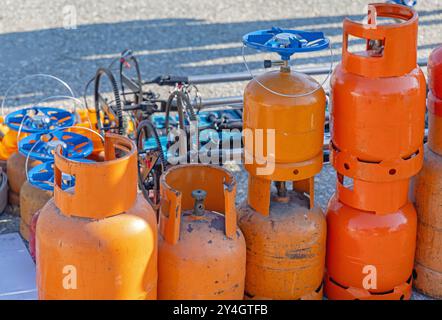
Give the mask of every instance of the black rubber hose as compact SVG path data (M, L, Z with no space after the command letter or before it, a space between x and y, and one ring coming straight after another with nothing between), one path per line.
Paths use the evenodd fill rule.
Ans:
M136 138L138 150L143 150L144 152L144 146L140 146L140 139L144 129L144 131L146 139L148 138L148 133L149 131L153 134L151 136L154 138L157 145L159 149L159 154L160 160L164 168L166 167L167 163L161 144L161 142L157 131L156 128L150 120L146 119L141 122L140 123L137 129L137 134Z
M138 62L135 56L131 55L127 60L130 60L133 64L135 68L137 78L138 90L138 99L135 104L141 104L143 100L143 96L142 83L141 73ZM123 68L124 64L122 60L120 58L120 66L119 68L120 84L123 98L126 104L127 101L125 95L125 90L123 80ZM122 59L124 59L123 56Z
M99 90L100 86L100 81L102 76L105 75L107 76L111 84L114 96L116 108L115 112L116 112L118 123L118 134L123 135L124 131L123 116L120 96L117 83L111 71L107 68L100 67L97 71L95 78L94 97L95 108L97 119L97 123L101 123L100 112L100 102L99 98L100 94ZM101 130L103 128L98 128Z
M83 97L86 109L89 111L90 111L88 106L87 99L87 92L90 85L95 80L95 76L88 81L86 85L83 93ZM118 58L116 58L111 61L112 62L108 65L108 69L111 69L114 63L120 59Z
M179 116L179 127L184 130L184 114L182 109L182 105L179 100L179 98L178 91L173 91L170 95L166 103L165 110L165 123L166 135L170 134L169 133L169 119L171 106L174 99L177 98L177 108Z

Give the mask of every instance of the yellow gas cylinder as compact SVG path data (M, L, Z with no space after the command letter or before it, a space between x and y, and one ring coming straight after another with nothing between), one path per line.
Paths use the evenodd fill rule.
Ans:
M162 175L160 184L161 200L160 217L158 298L170 300L205 299L243 299L246 256L246 248L243 235L237 226L235 204L236 182L232 174L223 168L200 164L174 166Z
M415 183L415 202L418 215L418 223L417 244L415 262L416 277L415 282L415 287L426 294L430 295L437 298L442 298L442 213L440 209L442 205L442 80L441 76L442 68L442 47L437 47L430 56L428 66L429 80L428 111L429 127L428 142L425 147L423 168L417 177Z
M31 222L34 214L43 207L52 196L53 192L50 190L45 190L33 185L29 181L25 181L22 186L20 190L20 233L25 240L29 241L30 233Z
M320 50L329 47L329 42L321 32L309 32L275 28L248 34L243 38L244 45L264 51L277 52L282 56L281 69L265 73L253 79L247 86L244 93L245 168L249 172L248 199L238 207L239 225L246 239L247 249L247 266L245 292L245 299L322 299L322 290L325 256L326 222L322 210L314 205L314 177L322 168L323 157L322 153L326 102L325 92L320 84L307 75L291 71L288 65L288 57L295 52ZM253 144L247 142L247 135L253 136L255 140ZM263 145L263 153L259 151L259 144ZM270 130L274 130L274 141L269 140L273 137ZM276 186L275 190L270 187L273 181ZM262 143L258 140L260 136L264 138ZM292 187L286 186L288 181Z
M81 162L64 158L60 145L56 150L54 170L54 196L40 211L36 231L36 266L38 295L39 299L155 299L157 294L157 229L156 214L141 194L137 195L137 152L135 144L127 138L109 133L105 138L105 160L101 162ZM65 189L65 183L75 178L75 187Z

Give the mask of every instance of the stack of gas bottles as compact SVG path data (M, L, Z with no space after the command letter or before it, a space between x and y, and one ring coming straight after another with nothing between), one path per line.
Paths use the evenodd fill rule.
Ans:
M52 195L54 150L56 146L61 144L64 148L64 152L68 157L79 159L91 155L97 143L97 138L89 139L91 129L86 128L90 123L90 119L84 122L76 123L76 115L82 115L82 121L88 112L72 112L59 108L39 106L34 106L9 113L5 118L4 124L9 129L0 144L1 156L7 158L5 168L9 185L9 202L2 198L2 202L20 206L20 232L23 238L29 241L34 214L43 207Z
M435 51L430 58L429 143L424 151L426 87L424 75L417 66L417 15L411 8L391 4L373 4L368 25L344 20L342 62L335 68L331 81L331 162L337 172L336 193L331 199L325 215L315 203L315 177L322 169L326 96L321 84L309 76L291 70L289 62L293 54L329 49L330 43L321 32L272 29L249 33L243 37L243 44L252 49L279 54L282 60L265 62L281 68L254 77L245 89L243 118L245 167L248 172L248 196L245 202L235 208L236 180L225 168L203 164L172 165L160 178L161 205L157 213L137 190L137 152L135 142L116 134L106 134L104 145L104 159L94 162L86 162L67 157L62 144L56 146L54 158L54 194L41 210L36 229L36 259L38 294L42 299L322 299L324 290L329 299L410 299L413 278L418 289L436 297L442 297L442 216L439 212L442 168L442 143L439 134L442 124L442 49ZM348 36L366 39L367 47L363 52L348 52ZM414 184L417 214L409 196L410 182L424 166ZM376 17L400 19L405 22L388 25L377 24ZM75 177L75 185L63 188L64 176Z

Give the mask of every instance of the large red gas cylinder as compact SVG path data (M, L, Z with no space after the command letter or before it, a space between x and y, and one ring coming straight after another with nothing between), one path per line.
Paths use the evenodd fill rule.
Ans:
M105 160L101 162L80 162L63 157L60 145L56 150L54 170L54 197L41 209L38 219L36 231L36 266L38 295L40 299L155 299L157 294L157 231L156 214L141 194L137 194L137 152L135 144L127 138L109 133L105 138ZM67 189L63 188L64 181L70 177L75 177L75 187Z
M442 298L442 212L440 209L442 206L442 75L442 47L438 47L431 53L428 64L429 84L430 91L428 95L428 115L429 125L428 142L425 149L424 163L423 168L417 177L414 185L415 191L415 201L418 217L418 231L415 264L416 274L415 287L419 290L434 297Z
M344 204L334 196L329 202L327 214L327 254L326 265L327 269L326 282L326 294L329 299L409 299L411 295L411 286L414 254L416 243L416 212L413 205L409 202L401 208L388 214L377 215L372 212L356 209Z
M328 48L328 41L322 33L304 32L274 28L270 30L252 32L244 37L244 44L250 47L281 54L283 66L279 70L267 72L253 79L247 86L244 93L244 131L255 138L254 143L248 143L246 135L244 150L245 156L245 167L249 174L247 200L238 207L239 225L246 239L247 249L247 265L245 295L245 299L283 299L287 300L306 299L322 299L322 288L324 269L326 230L325 217L321 209L314 205L314 177L322 168L323 154L322 150L323 142L326 98L322 86L310 76L292 71L288 65L288 55L299 51L290 46L300 41L306 44L305 52ZM260 134L263 138L263 152L260 154L258 141ZM273 170L259 171L266 166L273 167ZM268 133L275 130L274 142ZM267 148L273 141L274 151ZM272 189L272 182L277 187ZM315 48L314 40L319 46ZM300 43L298 49L304 46Z
M409 180L422 168L426 85L424 76L417 64L417 38L418 18L416 12L407 7L393 4L371 4L369 8L368 23L364 24L344 19L343 31L342 63L336 67L331 80L331 98L332 102L331 117L331 161L338 174L336 195L330 200L327 215L328 230L326 267L327 271L325 291L329 299L410 299L416 236L416 212L408 197ZM366 51L349 53L348 43L350 36L365 39L367 43ZM402 23L386 24L377 24L376 17L400 19Z
M161 194L159 252L158 298L170 300L185 299L242 299L244 290L246 251L244 236L237 226L235 204L236 182L232 174L225 169L213 166L198 164L178 166L171 168L162 175L160 185Z

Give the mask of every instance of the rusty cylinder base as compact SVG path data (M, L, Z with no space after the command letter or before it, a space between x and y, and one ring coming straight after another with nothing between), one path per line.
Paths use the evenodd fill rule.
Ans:
M417 277L414 281L414 285L417 290L425 294L437 299L442 299L442 272L438 272L428 268L416 262L415 265L415 269Z
M180 232L180 239L175 245L169 244L163 237L159 237L159 265L158 300L213 300L243 300L246 250L244 237L239 229L233 239L226 238L224 232L225 219L223 215L206 210L202 216L194 216L191 211L184 212L181 217Z
M324 269L326 230L326 223L324 215L320 208L316 207L309 210L309 199L305 196L293 191L288 191L289 200L287 203L274 201L271 202L269 216L261 215L255 211L245 202L238 207L239 225L246 239L247 249L247 261L245 295L245 299L273 299L294 300L298 299L313 300L322 300L322 284Z
M435 297L442 297L442 216L440 210L442 203L442 156L433 152L426 146L425 151L423 168L417 177L414 186L414 192L416 208L418 215L418 232L417 237L416 260L415 266L417 275L415 286L418 290Z

